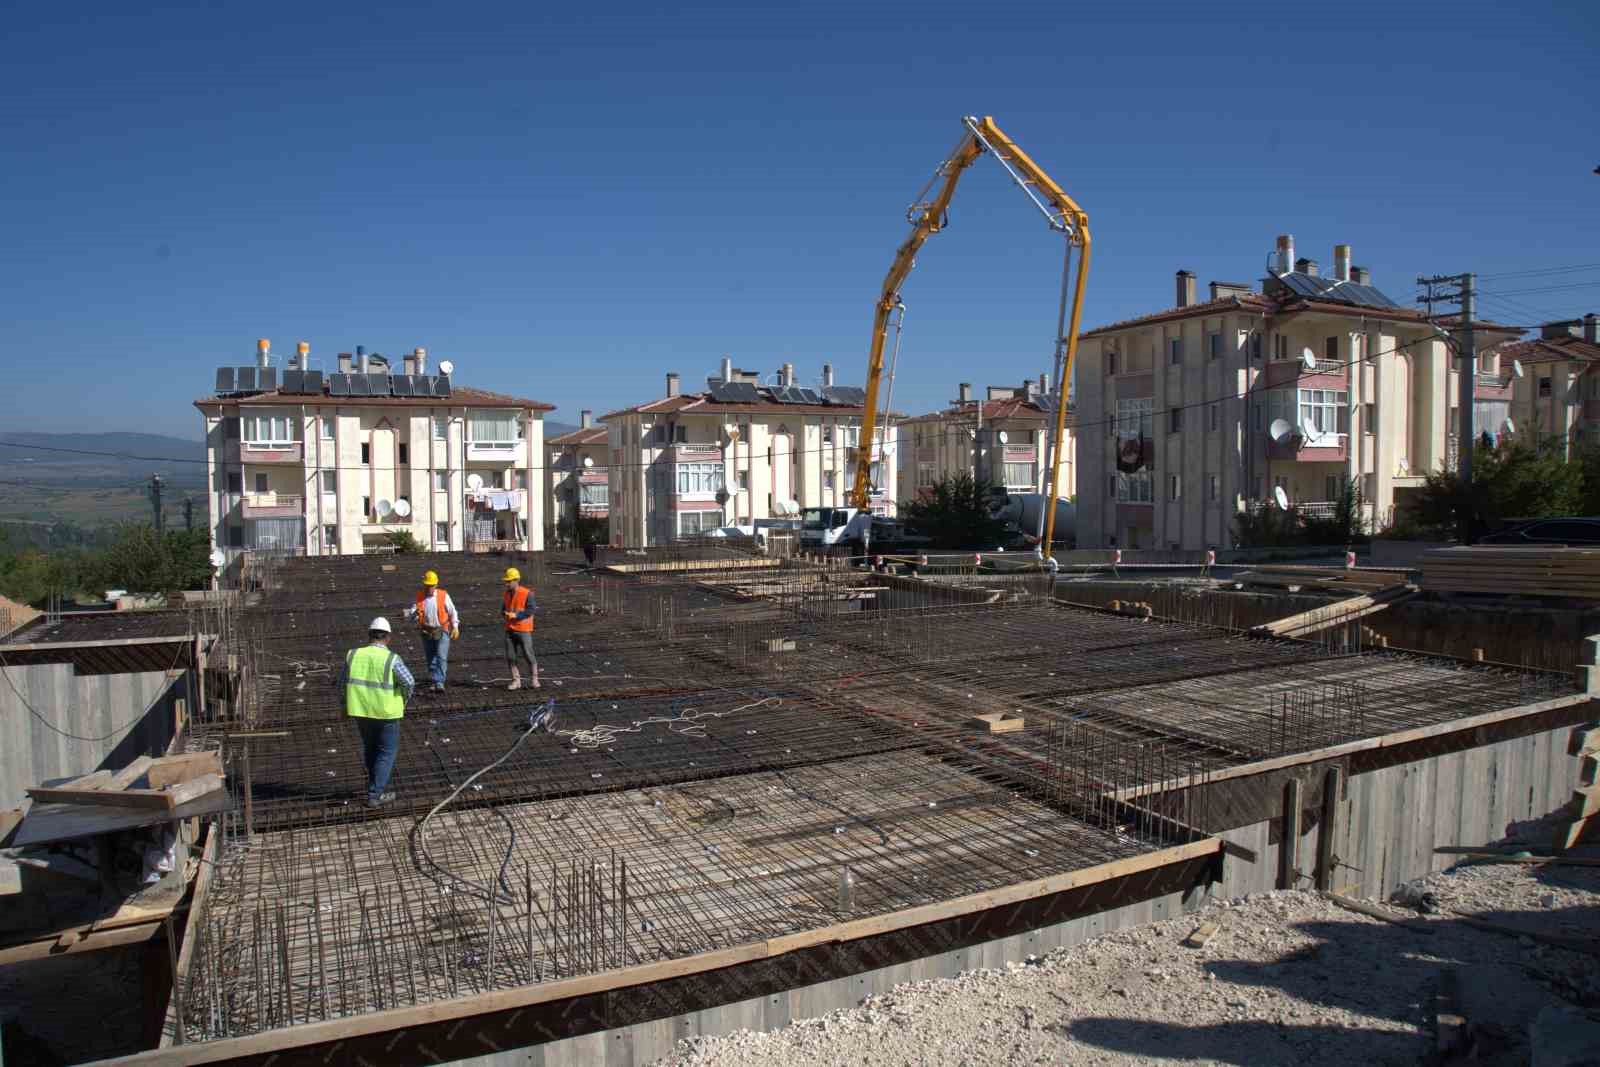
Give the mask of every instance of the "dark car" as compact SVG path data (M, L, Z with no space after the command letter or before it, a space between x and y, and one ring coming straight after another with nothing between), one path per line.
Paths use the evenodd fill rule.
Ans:
M1532 546L1543 545L1600 546L1600 517L1564 517L1530 521L1479 538L1476 544L1509 546L1522 545Z

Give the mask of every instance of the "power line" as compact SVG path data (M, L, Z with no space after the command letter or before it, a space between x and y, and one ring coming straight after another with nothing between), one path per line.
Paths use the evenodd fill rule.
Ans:
M1540 276L1600 269L1600 263L1592 263L1555 267L1539 268L1527 270L1495 273L1478 275L1481 278L1503 278Z
M1600 287L1600 280L1521 289L1505 290L1488 290L1485 292L1494 292L1500 295L1516 295Z

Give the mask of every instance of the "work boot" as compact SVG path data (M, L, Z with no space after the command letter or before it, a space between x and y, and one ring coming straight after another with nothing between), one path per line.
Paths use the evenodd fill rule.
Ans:
M541 688L541 684L536 673L531 678L529 685L530 688Z
M433 692L440 693L445 692L445 684L442 682L434 682L431 687Z
M387 804L395 800L396 796L395 792L391 791L386 791L376 798L369 796L366 801L366 807L370 809L375 809Z
M511 679L508 689L514 691L522 688L522 681L519 669L513 668Z

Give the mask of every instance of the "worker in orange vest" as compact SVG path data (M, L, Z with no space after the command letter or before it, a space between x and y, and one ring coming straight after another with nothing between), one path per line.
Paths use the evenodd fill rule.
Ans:
M521 584L520 570L512 566L503 573L505 588L502 613L505 623L505 649L511 671L510 690L519 690L523 685L519 667L521 658L527 660L530 670L529 688L540 688L537 662L533 651L532 636L534 628L533 614L537 606L531 590Z
M415 619L419 628L434 692L444 692L450 642L459 638L459 616L455 605L448 592L439 585L439 577L435 571L427 570L424 575L413 606L405 610L405 617Z

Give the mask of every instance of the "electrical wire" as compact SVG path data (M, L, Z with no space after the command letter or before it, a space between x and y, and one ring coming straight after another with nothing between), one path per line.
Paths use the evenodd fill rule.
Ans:
M1592 263L1563 266L1531 269L1527 270L1481 274L1476 275L1480 279L1539 276L1593 270L1600 270L1600 263Z

